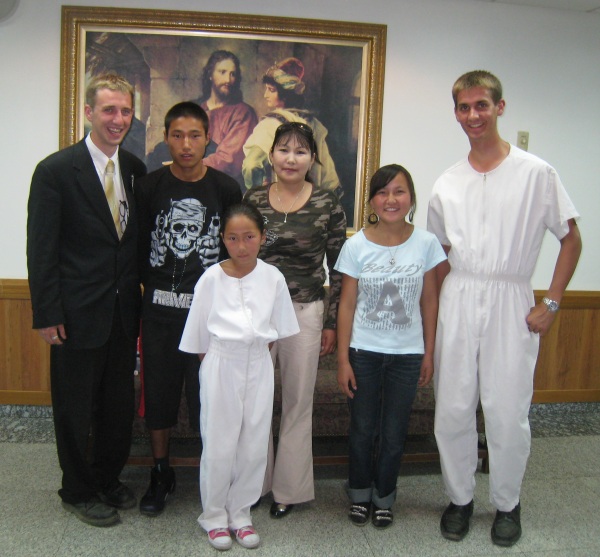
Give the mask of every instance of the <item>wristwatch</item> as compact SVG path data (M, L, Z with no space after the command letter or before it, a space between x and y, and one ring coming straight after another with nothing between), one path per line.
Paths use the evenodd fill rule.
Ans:
M542 301L546 306L549 312L554 313L558 311L559 307L559 303L546 297L544 297Z

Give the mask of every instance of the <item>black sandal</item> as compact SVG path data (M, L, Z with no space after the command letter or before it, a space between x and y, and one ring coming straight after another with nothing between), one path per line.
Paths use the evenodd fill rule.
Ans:
M370 514L371 508L371 502L366 502L364 503L353 503L350 507L349 515L350 521L354 524L358 526L364 526L368 522Z
M372 518L372 524L377 528L385 528L391 525L393 521L393 514L391 509L381 509L373 505L374 510Z

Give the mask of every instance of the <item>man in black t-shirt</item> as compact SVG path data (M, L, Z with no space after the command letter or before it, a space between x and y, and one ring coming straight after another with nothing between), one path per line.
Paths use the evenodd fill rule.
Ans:
M154 517L163 511L167 496L175 490L175 474L169 463L169 448L170 428L176 425L183 384L186 394L190 427L199 430L199 406L198 357L177 350L191 303L195 284L206 268L220 259L220 217L228 206L241 201L241 193L237 182L225 174L203 164L203 158L210 139L207 113L194 102L183 102L171 107L165 118L165 140L172 158L173 163L149 174L137 184L136 195L140 224L140 265L144 294L142 316L141 350L143 365L143 405L146 424L149 430L155 466L151 472L150 486L140 502L140 513Z

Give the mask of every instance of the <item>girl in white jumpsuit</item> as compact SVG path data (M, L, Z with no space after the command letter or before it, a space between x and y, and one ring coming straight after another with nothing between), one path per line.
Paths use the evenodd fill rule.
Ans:
M203 447L200 469L200 489L203 511L198 520L209 535L209 544L218 549L229 549L231 542L230 529L242 546L250 548L259 545L259 537L252 527L250 507L260 497L266 466L273 401L274 373L268 346L278 339L296 334L299 330L285 278L276 268L257 259L258 251L265 238L263 219L257 210L247 205L235 205L223 217L223 241L231 258L209 268L196 284L193 300L180 345L182 351L200 354L202 361L200 369L200 425Z

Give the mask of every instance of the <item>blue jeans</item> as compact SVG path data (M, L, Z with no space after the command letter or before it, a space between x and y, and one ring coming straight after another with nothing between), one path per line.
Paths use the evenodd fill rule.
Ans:
M353 399L348 399L351 417L349 443L349 481L347 487L348 495L353 503L372 501L378 508L390 508L395 499L397 478L400 468L412 405L415 397L423 354L386 354L350 348L349 359L355 375L357 388Z

